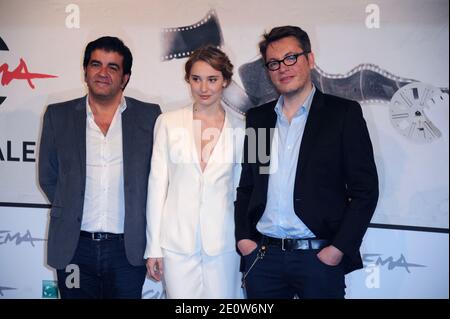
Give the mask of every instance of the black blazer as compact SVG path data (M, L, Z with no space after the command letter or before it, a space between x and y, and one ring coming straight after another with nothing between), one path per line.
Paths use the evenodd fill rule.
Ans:
M39 154L39 184L52 205L50 213L50 221L48 233L47 256L47 263L54 268L63 269L69 263L73 256L79 239L84 200L86 175L86 97L56 104L49 105L44 115ZM132 265L144 265L144 252L146 245L146 211L147 189L153 142L153 130L155 122L161 111L159 105L146 103L126 97L127 107L122 116L123 162L125 201L124 241L127 258Z
M343 252L346 273L362 267L362 263L359 248L375 209L378 198L378 180L371 142L360 105L356 102L325 94L316 89L309 113L300 147L293 198L295 213L317 237L330 240L332 244ZM251 153L263 147L267 150L264 154L270 155L270 150L272 134L265 134L260 130L256 135L255 144L246 136L244 147L244 157L240 182L235 203L235 230L236 240L247 239L258 241L262 235L257 231L256 226L266 207L269 174L261 173L269 168L270 162ZM274 109L276 101L249 110L246 121L247 128L264 128L268 130L275 128L277 117Z

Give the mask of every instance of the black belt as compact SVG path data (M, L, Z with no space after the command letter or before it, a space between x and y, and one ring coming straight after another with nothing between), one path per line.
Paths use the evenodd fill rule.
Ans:
M264 245L280 247L282 251L302 250L321 249L326 246L330 245L330 241L325 239L319 239L315 238L307 239L302 239L280 238L276 238L265 236L263 236L261 243Z
M96 241L108 240L123 239L124 235L123 234L119 234L104 232L98 232L90 233L92 232L81 231L80 234L81 237L84 237L89 238Z

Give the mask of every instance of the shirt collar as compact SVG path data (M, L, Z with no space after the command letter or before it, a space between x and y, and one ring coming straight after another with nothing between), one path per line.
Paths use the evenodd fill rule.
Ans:
M312 89L310 93L306 99L305 100L303 104L298 110L294 116L295 117L297 117L308 113L311 106L313 97L315 93L316 89L314 85L312 85ZM282 111L282 107L284 103L284 97L282 94L279 98L275 107L275 113L276 111L278 117L284 117L284 115Z
M120 113L123 113L127 107L126 101L124 97L122 95L121 101L119 105L119 109ZM89 99L87 95L86 102L86 113L88 117L93 117L93 113L90 105L89 104Z

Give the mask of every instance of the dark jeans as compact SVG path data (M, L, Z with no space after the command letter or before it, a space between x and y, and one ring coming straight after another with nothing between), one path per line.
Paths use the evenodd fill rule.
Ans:
M252 299L263 299L267 298L280 299L291 299L296 296L301 299L318 299L322 298L343 299L345 295L345 281L342 263L336 266L329 266L321 262L316 255L321 250L304 250L282 251L280 247L268 246L265 255L262 260L258 260L248 274L245 281L247 298ZM250 266L254 261L259 247L252 253L244 257L245 271L247 271Z
M145 280L146 270L146 266L132 266L128 261L125 252L124 242L122 238L97 241L81 236L74 256L69 266L61 270L57 270L58 286L62 299L87 299L110 298L129 298L140 299L142 295L142 288ZM74 278L76 272L72 270L74 266L79 266L79 288L73 287L75 281Z

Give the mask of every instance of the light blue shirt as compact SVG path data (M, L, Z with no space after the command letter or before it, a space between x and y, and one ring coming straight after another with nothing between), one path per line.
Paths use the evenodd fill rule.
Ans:
M298 217L295 213L294 209L293 198L299 152L302 138L307 118L315 91L314 85L312 91L306 99L304 103L295 114L290 123L283 113L282 108L285 100L281 95L275 107L275 111L277 115L276 130L272 142L270 168L271 173L269 177L266 208L261 218L257 224L257 228L259 232L270 237L283 238L311 238L316 236L308 228Z

